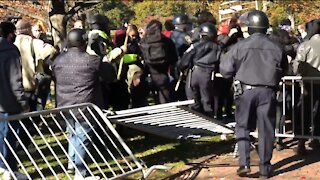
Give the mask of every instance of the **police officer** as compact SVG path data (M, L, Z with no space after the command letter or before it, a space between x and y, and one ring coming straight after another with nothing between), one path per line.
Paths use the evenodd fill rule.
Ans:
M183 56L178 66L181 71L183 71L188 68L192 67L191 78L187 81L190 81L192 93L192 96L195 100L195 104L190 107L193 109L202 112L207 115L213 117L213 103L212 101L213 81L215 69L220 57L221 51L219 45L215 42L217 37L217 31L214 24L208 22L200 25L200 41L194 45L193 49L192 49Z
M174 43L178 53L179 58L180 57L182 57L183 53L189 48L191 43L191 39L187 32L190 32L192 28L192 24L189 18L186 14L179 14L173 19L173 23L175 27L175 28L170 37Z
M265 13L256 9L248 13L248 29L250 36L234 45L220 63L220 73L226 78L230 78L234 77L236 112L235 116L236 120L236 136L239 148L239 168L236 173L240 176L246 176L250 172L250 143L249 134L253 124L257 123L259 131L259 146L258 151L260 159L260 178L269 178L271 174L271 161L275 136L276 106L276 99L275 90L288 65L287 59L281 48L267 38L266 32L269 26L269 20Z
M192 29L192 24L189 18L186 14L177 14L173 20L173 25L174 23L175 28L170 37L171 39L174 43L179 58L181 58L185 52L190 46L192 42L191 38L188 33L190 33ZM180 84L180 85L176 91L175 96L175 100L186 100L187 98L186 93L191 94L190 90L188 89L184 89L185 85L184 81L180 81L182 77L181 74L174 65L171 69L171 74L175 80L170 84L175 85L177 81L177 79Z
M193 43L198 42L200 40L200 26L204 23L208 22L214 24L215 26L217 22L216 21L215 17L210 12L205 10L206 11L202 11L198 14L197 19L197 23L199 26L199 27L195 27L192 31L192 35L191 38Z

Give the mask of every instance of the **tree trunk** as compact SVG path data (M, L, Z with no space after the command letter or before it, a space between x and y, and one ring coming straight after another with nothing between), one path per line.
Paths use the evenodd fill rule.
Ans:
M52 9L49 13L49 18L51 27L52 37L53 35L54 46L59 47L61 51L61 49L64 43L66 36L66 27L67 23L65 19L66 14L65 7L65 1L63 0L51 0L52 8Z
M49 18L51 26L51 30L54 43L54 46L59 47L61 51L62 46L64 43L66 36L66 23L64 23L65 15L59 14L54 14L56 15L51 15Z

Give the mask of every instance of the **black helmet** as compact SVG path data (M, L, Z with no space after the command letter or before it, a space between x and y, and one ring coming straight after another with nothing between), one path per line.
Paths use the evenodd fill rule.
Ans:
M88 18L88 22L90 25L92 29L96 29L101 30L103 31L108 29L109 21L109 19L105 16L100 14L96 14Z
M173 20L173 24L176 25L180 25L187 24L191 23L188 16L185 14L180 14L176 16L175 17Z
M68 34L67 39L68 47L77 47L82 46L86 44L88 38L87 37L86 31L83 29L75 29L71 30Z
M205 37L210 40L214 40L217 36L217 30L214 24L209 22L205 22L207 23L203 23L200 27L200 32L199 30L201 38L204 38Z
M109 19L104 15L99 14L95 14L89 18L89 24L107 24L109 23Z
M248 17L248 23L249 33L251 34L256 32L265 33L269 27L269 21L267 16L264 12L257 10L253 10L249 12Z
M198 24L202 24L206 22L209 22L214 24L215 26L217 22L214 16L208 11L202 11L202 13L201 11L197 17L197 20Z

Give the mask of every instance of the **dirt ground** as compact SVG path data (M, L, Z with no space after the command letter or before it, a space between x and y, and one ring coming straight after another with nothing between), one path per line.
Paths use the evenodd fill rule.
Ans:
M271 180L289 179L310 180L316 179L320 179L320 151L311 150L307 145L307 154L303 156L295 155L292 149L296 146L296 142L288 140L287 143L287 148L281 151L274 150L272 161L274 171ZM238 179L242 180L249 179L259 179L259 159L256 150L251 150L251 172L247 178L241 178L236 175L236 171L238 167L238 158L236 158L231 154L226 154L219 156L213 157L207 161L208 157L204 157L191 164L193 165L188 167L192 169L186 171L181 175L173 179L213 179L230 180Z

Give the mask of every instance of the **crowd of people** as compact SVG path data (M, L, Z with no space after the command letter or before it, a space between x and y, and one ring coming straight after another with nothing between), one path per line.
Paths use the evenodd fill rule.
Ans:
M153 97L156 103L165 103L190 99L194 99L195 103L190 108L216 120L236 119L236 134L240 153L238 175L245 176L250 172L250 132L257 124L259 131L260 176L269 178L272 172L270 163L275 136L274 135L275 126L281 118L275 114L281 114L277 97L281 77L287 75L318 76L320 65L319 43L320 21L316 19L298 27L298 33L294 34L290 20L286 19L278 27L271 30L268 18L262 11L255 10L241 15L237 15L218 24L213 15L207 11L200 12L195 23L185 14L180 14L164 23L165 31L161 22L153 19L143 27L139 28L133 24L126 24L115 32L114 38L110 38L109 19L104 15L96 14L87 18L89 27L85 28L83 21L76 21L73 28L69 31L63 48L58 49L49 42L42 39L41 26L34 25L23 19L14 24L10 22L0 22L0 117L26 112L44 109L50 90L51 80L55 83L56 103L58 107L90 102L104 109L121 110L146 106L150 103L148 98ZM70 120L71 128L75 130L69 133L73 146L69 146L68 153L79 170L75 178L87 177L88 173L81 160L86 154L81 144L88 144L88 139L82 133L83 126L87 134L92 134L92 130L87 126L85 121L74 122ZM15 140L11 131L7 128L9 123L19 132L19 126L15 122L2 122L0 124L1 131L0 148L4 158L17 176L25 176L17 171L17 164L3 139L6 137L11 145L15 147ZM12 175L1 159L0 162L0 172L4 173L4 178L10 179ZM310 123L310 114L305 113L305 132L309 131ZM300 139L297 153L303 153L305 149L305 141ZM318 103L320 97L315 96L312 103ZM311 97L307 95L305 101L310 102ZM67 169L75 171L70 163ZM25 126L30 127L28 121L24 121ZM234 103L236 107L235 114L232 107ZM317 109L315 117L319 117ZM75 148L79 153L74 154ZM315 127L315 132L320 129ZM283 145L280 139L279 144Z

